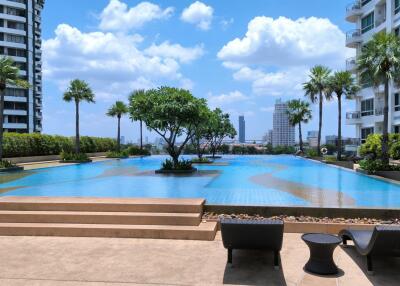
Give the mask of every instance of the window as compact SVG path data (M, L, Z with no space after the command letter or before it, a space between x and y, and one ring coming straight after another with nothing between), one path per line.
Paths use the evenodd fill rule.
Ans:
M394 128L394 133L395 133L399 134L400 132L400 125L395 125Z
M7 88L6 91L5 96L9 96L22 97L26 97L26 90L20 89L11 88Z
M400 12L400 0L395 0L394 3L394 14L396 14Z
M374 133L374 129L373 127L370 127L366 128L362 128L361 131L361 142L364 143L365 143L366 140L368 136L369 135Z
M361 101L361 116L370 116L374 114L374 99L372 98L370 99L369 99Z
M373 12L362 18L361 23L361 32L364 33L368 32L369 31L374 28L374 12Z
M396 111L400 111L400 95L399 93L395 93L394 97L395 99L394 110Z
M361 3L362 7L363 6L369 3L371 0L362 0Z
M17 22L9 21L7 23L7 27L11 29L24 30L25 30L25 25L26 24Z
M25 37L23 36L16 35L6 34L6 41L11 42L24 44L25 42Z

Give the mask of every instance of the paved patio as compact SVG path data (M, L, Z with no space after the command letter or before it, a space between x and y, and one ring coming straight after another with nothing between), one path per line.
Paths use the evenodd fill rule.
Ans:
M272 255L256 252L238 251L234 253L234 267L226 265L226 253L218 233L216 240L211 242L199 241L93 238L23 237L0 237L0 285L19 286L23 285L36 286L60 285L64 286L121 285L219 285L223 284L240 285L315 285L319 286L332 285L397 285L400 278L400 259L377 260L375 264L376 272L375 276L367 276L364 272L365 268L364 261L357 256L352 248L344 248L338 247L335 253L335 261L342 270L339 275L332 277L320 277L303 272L303 266L308 258L308 250L298 234L285 234L282 255L282 271L273 270Z

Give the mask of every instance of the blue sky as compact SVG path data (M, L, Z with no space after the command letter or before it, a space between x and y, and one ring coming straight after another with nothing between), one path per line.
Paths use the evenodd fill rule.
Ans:
M199 2L178 0L145 2L129 0L73 0L65 1L47 0L43 11L44 95L44 134L74 135L74 105L62 101L62 94L71 79L80 78L87 80L96 94L96 104L82 104L81 133L85 135L114 137L116 132L116 120L105 116L108 107L116 100L125 100L130 91L139 88L149 88L165 85L189 88L195 96L206 98L212 107L220 107L231 114L232 123L237 127L238 115L245 114L247 139L260 139L272 126L272 110L275 100L279 98L286 100L303 96L300 84L305 81L308 69L315 64L325 64L335 70L344 68L345 59L354 52L344 47L345 31L354 28L344 20L345 8L349 0L273 0L264 1L224 0ZM337 103L333 101L325 105L324 135L336 133ZM136 141L138 137L138 125L125 118L122 124L122 133L127 139ZM305 127L305 131L317 129L317 113L314 111L314 120ZM354 127L345 126L343 135L354 136ZM344 102L343 113L354 108L353 102ZM155 136L146 130L146 135L151 141Z

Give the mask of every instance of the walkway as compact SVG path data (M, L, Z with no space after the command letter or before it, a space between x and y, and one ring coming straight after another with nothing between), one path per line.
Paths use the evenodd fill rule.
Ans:
M399 260L379 260L375 263L376 271L375 276L367 276L363 271L366 265L354 253L351 248L347 249L337 248L335 259L342 271L338 277L320 277L305 273L302 268L308 257L308 250L298 234L285 234L282 256L283 271L273 271L272 254L261 254L257 252L234 252L234 268L226 265L226 253L218 233L216 241L147 240L142 239L82 238L32 237L0 237L0 285L17 286L25 285L36 286L74 286L81 285L85 286L104 285L110 286L135 285L219 285L223 284L244 285L314 285L318 286L357 285L397 285L400 279Z

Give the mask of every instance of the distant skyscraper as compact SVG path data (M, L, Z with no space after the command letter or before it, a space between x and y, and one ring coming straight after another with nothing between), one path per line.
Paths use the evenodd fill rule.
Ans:
M246 139L245 138L245 120L243 115L242 115L240 116L239 117L239 142L241 143L245 143Z
M295 127L291 124L290 124L287 112L287 103L283 102L280 99L275 102L275 109L273 115L273 126L272 143L273 147L280 146L291 146L295 145Z

